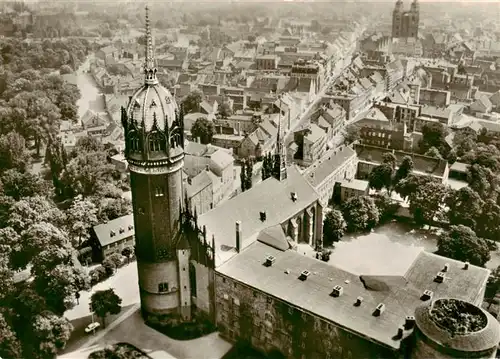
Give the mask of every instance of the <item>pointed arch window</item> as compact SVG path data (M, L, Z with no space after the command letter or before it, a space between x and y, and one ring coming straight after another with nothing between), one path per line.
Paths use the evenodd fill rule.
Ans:
M138 137L135 134L131 136L129 140L129 144L131 151L138 152L140 151L140 142Z
M152 152L164 151L165 149L165 142L163 136L158 132L153 132L148 136L148 141L149 151Z
M164 195L164 191L162 187L156 187L155 190L155 196L158 197L163 197Z

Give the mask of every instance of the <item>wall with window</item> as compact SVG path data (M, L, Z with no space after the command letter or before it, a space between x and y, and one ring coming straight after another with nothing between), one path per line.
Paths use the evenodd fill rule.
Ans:
M221 335L228 340L235 342L240 340L249 342L256 348L268 353L276 351L280 352L287 358L308 358L336 359L343 358L349 359L364 358L396 358L398 353L360 337L343 329L331 322L304 311L269 295L216 272L216 320Z
M129 237L102 247L102 258L104 258L114 253L117 253L121 254L121 253L125 247L131 247L133 248L135 244L134 236Z

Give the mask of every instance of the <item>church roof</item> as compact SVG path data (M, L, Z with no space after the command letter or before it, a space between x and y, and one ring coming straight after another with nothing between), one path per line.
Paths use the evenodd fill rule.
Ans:
M220 273L246 285L257 289L304 312L313 314L372 340L394 349L399 349L401 340L395 338L399 327L405 322L405 317L414 314L415 309L423 303L421 299L424 290L434 291L434 298L454 297L474 303L480 299L480 292L489 275L489 270L471 265L466 271L462 262L457 261L421 251L409 261L406 271L400 277L389 273L376 276L359 276L292 250L283 251L257 241L216 269ZM434 279L445 263L449 264L449 278L443 283L435 283ZM343 294L338 297L330 296L335 285L343 286ZM373 315L375 308L381 303L385 304L385 311L378 316ZM276 258L271 267L262 265L269 254ZM309 277L304 281L297 279L304 270L310 271ZM358 306L353 305L360 295L364 301Z
M272 177L267 179L259 184L203 214L197 219L200 226L206 225L208 239L215 235L215 245L216 265L219 265L235 254L235 221L241 221L242 237L242 248L255 241L260 231L274 225L281 224L317 201L319 197L317 193L294 167L288 167L287 172L287 178L280 182ZM261 221L259 212L266 212L266 221ZM292 192L296 192L297 200L293 201L291 197Z

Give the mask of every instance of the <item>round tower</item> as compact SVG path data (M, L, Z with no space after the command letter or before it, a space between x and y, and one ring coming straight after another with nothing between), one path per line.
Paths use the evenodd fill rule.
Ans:
M182 169L184 162L183 116L170 92L158 82L148 10L146 6L146 52L144 68L144 84L131 96L127 107L122 109L122 123L125 135L125 156L129 165L134 219L137 262L142 312L146 316L153 315L178 314L187 319L190 315L189 308L191 307L189 287L183 284L190 281L186 263L189 258L189 249L181 234L181 225L183 205L182 178Z
M497 320L484 310L470 303L460 300L443 298L436 300L429 304L418 307L415 313L415 346L412 352L412 359L424 359L473 358L495 358L498 344L500 340L500 326Z

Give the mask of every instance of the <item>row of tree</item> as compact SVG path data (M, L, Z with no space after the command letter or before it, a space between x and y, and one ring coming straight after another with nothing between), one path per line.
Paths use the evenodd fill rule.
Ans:
M241 191L243 192L251 188L252 188L253 178L254 158L250 158L246 160L243 160L241 167L240 178L240 183Z

